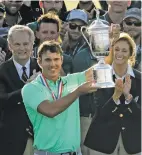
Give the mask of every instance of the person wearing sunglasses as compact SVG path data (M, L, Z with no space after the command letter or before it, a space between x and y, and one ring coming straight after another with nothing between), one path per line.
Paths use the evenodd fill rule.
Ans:
M123 20L123 31L129 34L134 40L136 44L137 48L136 63L135 68L139 70L140 72L141 70L141 54L142 50L141 45L141 9L137 8L132 8L127 11L125 16Z
M67 17L68 25L68 30L66 34L65 33L65 37L62 44L62 47L66 54L70 55L73 59L74 58L76 54L77 54L79 50L85 47L86 43L83 38L82 34L81 33L81 27L83 26L87 26L88 22L88 16L86 12L82 10L78 9L75 9L73 10L69 13Z

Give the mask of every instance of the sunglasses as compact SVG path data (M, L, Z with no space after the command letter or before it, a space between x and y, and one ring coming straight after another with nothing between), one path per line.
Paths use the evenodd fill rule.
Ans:
M74 23L69 23L69 27L70 29L75 30L77 27L80 32L81 28L83 25L78 25Z
M133 22L125 21L126 25L131 26L133 25L137 27L141 26L141 22Z

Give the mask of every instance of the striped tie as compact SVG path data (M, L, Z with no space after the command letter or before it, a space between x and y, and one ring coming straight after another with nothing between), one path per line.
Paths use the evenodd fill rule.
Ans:
M22 75L22 79L25 83L27 81L28 77L26 73L26 67L23 66L22 68L23 72Z

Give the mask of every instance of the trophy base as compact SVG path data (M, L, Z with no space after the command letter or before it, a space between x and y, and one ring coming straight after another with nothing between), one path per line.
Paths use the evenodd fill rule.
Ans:
M115 87L115 83L111 82L103 82L101 83L95 83L95 87L96 86L100 88L111 88Z

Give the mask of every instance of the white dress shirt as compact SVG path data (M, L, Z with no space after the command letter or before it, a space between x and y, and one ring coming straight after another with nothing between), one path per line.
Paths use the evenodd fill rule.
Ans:
M23 66L18 63L13 59L13 61L17 71L20 78L21 80L22 78L23 71L22 67L26 67L26 70L25 71L29 79L30 75L30 58L25 65L26 66Z
M124 79L126 76L128 74L133 77L135 78L135 77L132 67L128 64L127 72L126 73L123 77L119 77L115 72L113 68L113 64L112 67L113 71L113 75L115 75L116 79L120 79L124 80ZM121 104L120 101L121 100L117 100L115 103L118 105ZM125 104L129 104L131 102L129 102L125 100Z

